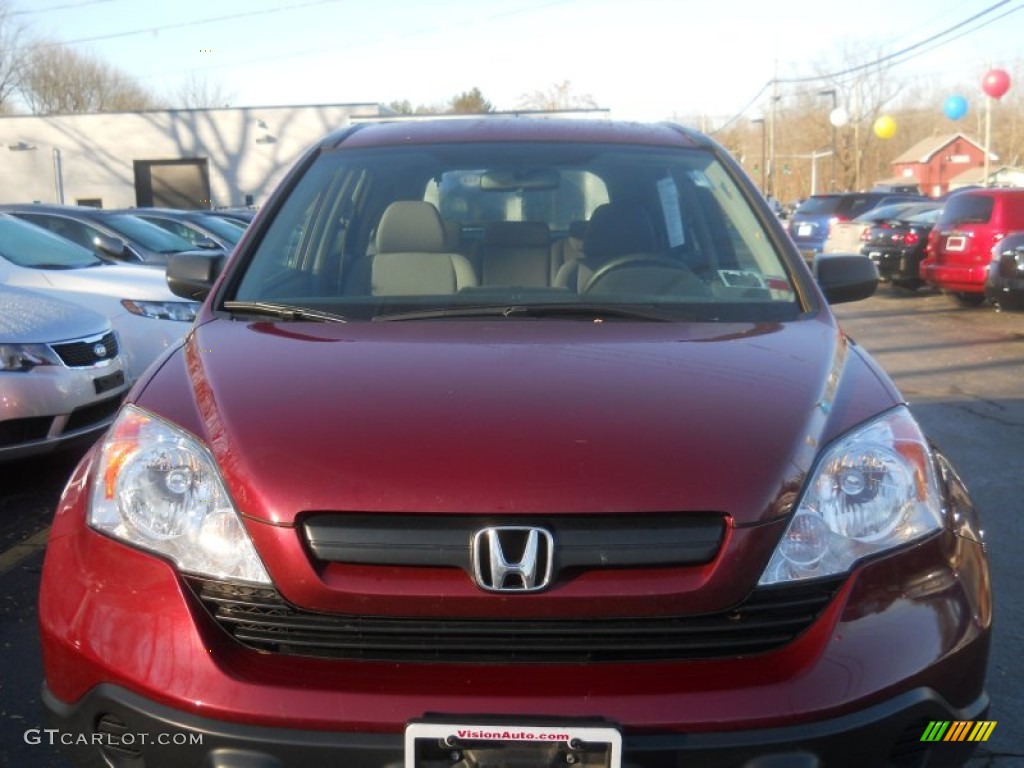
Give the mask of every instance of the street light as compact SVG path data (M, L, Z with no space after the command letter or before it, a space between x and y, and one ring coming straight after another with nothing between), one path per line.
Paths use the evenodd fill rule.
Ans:
M59 148L53 146L52 151L52 159L54 179L54 190L57 203L63 205L65 202L61 153ZM15 144L11 144L7 147L9 151L16 152L36 151L38 147L23 140Z
M766 195L766 172L765 168L766 156L766 122L764 118L755 118L750 120L750 124L759 124L761 128L761 160L760 164L761 180L760 184L762 195Z
M833 120L833 116L837 108L837 92L835 88L825 89L818 92L819 96L831 96L832 109L830 113L831 136L830 191L834 192L836 189L836 158L837 136L837 128Z

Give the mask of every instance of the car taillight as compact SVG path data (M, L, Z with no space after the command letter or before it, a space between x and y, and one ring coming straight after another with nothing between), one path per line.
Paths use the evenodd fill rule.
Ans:
M912 246L918 243L921 237L915 231L909 231L904 234L902 238L904 245L908 246Z

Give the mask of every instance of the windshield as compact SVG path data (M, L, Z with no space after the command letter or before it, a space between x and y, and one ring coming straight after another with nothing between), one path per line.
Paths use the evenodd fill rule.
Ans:
M22 267L56 269L90 267L99 265L103 263L90 251L62 237L53 234L37 226L0 213L0 254L10 262Z
M189 250L193 248L192 244L182 238L136 216L125 214L111 214L103 217L102 221L110 228L134 242L150 250L160 253L172 253Z
M224 298L231 301L300 306L359 320L402 315L419 318L433 312L453 317L495 313L507 317L537 316L545 308L563 315L632 310L634 318L772 320L794 318L801 309L787 269L749 200L711 153L701 150L596 145L483 143L369 150L337 150L321 154L292 191Z
M239 222L215 216L198 214L193 219L194 222L205 230L213 233L231 244L237 244L246 228Z

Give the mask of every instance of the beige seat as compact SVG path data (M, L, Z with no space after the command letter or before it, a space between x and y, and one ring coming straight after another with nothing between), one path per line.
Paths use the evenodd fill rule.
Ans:
M583 258L566 262L559 270L555 280L555 286L565 287L581 293L596 270L614 259L631 255L653 254L656 249L656 236L649 218L641 206L629 203L625 204L607 203L596 208L586 226L586 233L583 242Z
M545 222L516 221L498 221L487 223L483 234L481 260L481 284L487 286L549 287L551 281L550 250L550 236L548 226Z
M551 245L551 281L553 285L559 271L565 264L580 260L584 257L583 248L583 242L585 237L587 222L580 220L571 221L566 236L553 241Z
M449 252L446 247L445 227L437 210L431 203L420 201L396 201L385 210L378 225L370 277L371 291L374 295L408 295L449 294L478 284L477 277L469 260L461 254Z

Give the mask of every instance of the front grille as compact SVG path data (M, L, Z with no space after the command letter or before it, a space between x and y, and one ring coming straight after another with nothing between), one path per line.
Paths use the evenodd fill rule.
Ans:
M77 341L50 345L67 367L89 367L103 360L113 359L118 353L118 345L116 336L114 332L110 332L101 336ZM100 355L96 353L97 345L102 345L105 354Z
M634 662L732 657L766 652L789 643L811 625L829 603L842 579L823 580L810 584L755 589L742 603L725 612L695 616L563 619L510 619L402 618L329 614L302 610L285 601L275 589L188 577L187 583L215 622L236 640L252 650L287 655L347 659L420 662L533 663Z
M49 433L53 420L49 415L45 417L30 417L0 421L0 446L12 446L44 439Z
M99 424L112 419L120 406L121 395L73 410L65 426L64 431L69 432Z

